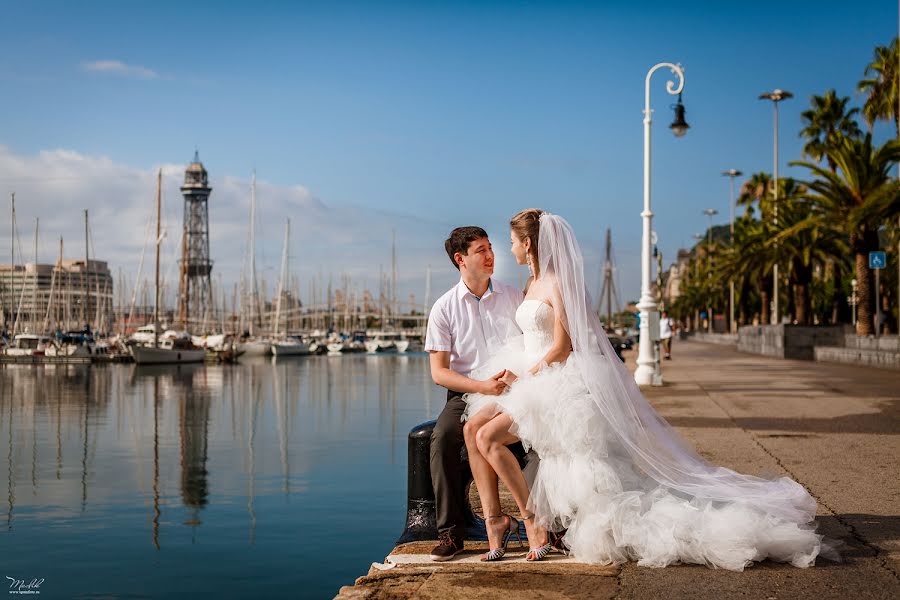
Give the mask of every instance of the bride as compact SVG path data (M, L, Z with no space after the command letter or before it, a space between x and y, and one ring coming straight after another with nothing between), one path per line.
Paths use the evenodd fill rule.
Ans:
M490 548L481 560L491 561L503 558L509 539L519 531L518 519L499 512L498 475L510 490L524 521L530 548L525 560L541 560L552 550L548 532L566 530L563 545L581 562L606 564L637 560L639 565L659 567L682 562L740 571L753 562L768 558L801 567L810 566L825 547L813 524L817 503L801 485L786 477L771 480L745 475L708 463L651 407L614 351L592 310L585 288L582 255L570 225L561 217L529 208L511 218L512 252L519 264L527 264L533 273L515 317L524 334L496 350L483 371L489 374L504 370L508 390L501 396L467 394L464 433L472 470L484 512ZM519 440L539 455L523 471L507 446Z

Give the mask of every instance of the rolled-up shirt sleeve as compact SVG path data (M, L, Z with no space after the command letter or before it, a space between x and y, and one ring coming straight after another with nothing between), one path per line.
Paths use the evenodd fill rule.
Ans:
M449 318L442 306L434 305L430 311L426 333L425 348L425 352L432 352L451 351L452 347L452 339Z

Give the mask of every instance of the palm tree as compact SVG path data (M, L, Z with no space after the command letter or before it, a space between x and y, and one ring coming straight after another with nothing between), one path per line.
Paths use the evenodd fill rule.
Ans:
M765 218L770 216L768 213L772 207L771 202L772 190L772 176L764 172L760 172L753 175L746 180L741 187L740 193L736 201L738 205L751 206L755 203L758 205L761 212L761 218Z
M835 90L831 89L823 96L811 96L811 108L801 113L801 118L805 125L799 135L808 139L803 149L803 154L819 163L825 157L828 161L829 166L833 172L836 166L830 158L825 154L825 148L832 143L838 133L851 137L861 136L861 131L857 122L854 117L860 110L855 107L848 110L849 97L838 97Z
M808 190L803 196L811 203L815 216L825 224L843 230L849 237L850 249L854 253L856 276L858 283L859 306L857 335L869 335L873 333L873 301L871 272L868 266L868 253L878 248L878 226L887 218L900 212L900 182L889 178L890 168L900 160L900 141L890 140L878 148L873 147L871 133L867 133L864 138L837 136L834 144L825 150L827 156L835 162L837 170L833 172L817 164L799 161L790 164L808 168L815 178L805 184Z
M816 217L812 205L802 200L807 189L795 180L788 178L780 181L779 198L785 199L781 204L779 216L778 233L766 243L778 252L783 261L787 263L789 280L793 292L794 318L798 325L808 325L811 321L811 288L815 265L823 265L830 260L840 262L848 255L848 249L843 234L831 224Z
M733 244L727 247L717 262L717 278L723 281L731 279L735 281L738 292L736 302L741 322L747 323L754 314L760 314L760 323L768 323L770 318L771 278L770 273L777 257L777 250L768 243L773 237L773 225L771 220L765 221L757 220L754 215L755 211L751 205L745 214L735 221L735 232ZM755 304L758 298L759 305Z
M775 210L773 177L769 174L761 171L749 177L742 186L737 204L747 206L747 222L741 225L743 232L738 236L738 224L736 223L736 244L733 257L736 278L748 277L761 295L760 322L767 325L770 321L770 308L772 289L772 273L774 265L778 262L778 250L766 244L774 237L776 228L774 217ZM759 211L759 220L753 219L754 205ZM739 236L743 241L737 244Z
M898 41L895 37L889 46L879 46L875 48L873 60L866 68L864 74L864 79L858 83L857 89L868 96L863 108L863 115L871 129L876 120L893 120L900 136L900 121L898 121L898 80L897 76L898 68Z

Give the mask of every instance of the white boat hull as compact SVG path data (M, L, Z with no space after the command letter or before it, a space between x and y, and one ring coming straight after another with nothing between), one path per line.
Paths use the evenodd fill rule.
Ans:
M244 351L244 355L249 356L266 356L272 354L272 343L261 341L250 341L241 344Z
M161 364L184 363L191 363L204 362L206 351L202 349L196 350L184 350L161 348L138 346L131 346L131 352L136 364Z
M365 345L367 353L371 354L396 351L398 348L394 341L374 340L376 341L366 341Z
M272 355L277 356L298 356L310 354L310 349L308 345L304 344L280 343L273 343L271 346Z

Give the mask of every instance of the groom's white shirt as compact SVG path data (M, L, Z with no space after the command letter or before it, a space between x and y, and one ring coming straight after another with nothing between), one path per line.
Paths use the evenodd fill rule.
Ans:
M521 333L515 321L515 312L525 297L521 290L492 278L488 290L480 299L470 291L462 279L435 302L430 311L424 349L428 352L450 351L450 370L466 376L486 362L494 349L510 337Z

